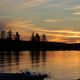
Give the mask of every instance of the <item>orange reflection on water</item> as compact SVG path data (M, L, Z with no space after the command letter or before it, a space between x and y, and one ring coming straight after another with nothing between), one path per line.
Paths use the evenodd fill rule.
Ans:
M65 66L66 65L70 67L74 67L79 65L80 59L80 53L75 51L65 51L65 54L64 51L58 51L60 52L56 51L51 54L49 55L48 53L49 63L52 64L57 64L55 65L60 64L64 65ZM49 53L50 53L50 52L49 51ZM64 63L65 64L63 64L63 63Z
M43 72L47 72L53 74L54 74L55 78L61 80L70 80L80 78L80 74L79 76L80 72L80 51L21 51L19 52L10 52L4 53L0 55L0 72L16 72L20 69L28 69L32 71Z
M50 70L48 71L53 71L53 74L54 72L56 76L59 77L63 77L64 75L65 78L69 78L67 77L71 78L75 78L79 77L80 71L80 52L78 51L54 51L52 54L52 50L51 52L47 52L49 53L47 54L49 59L48 60L47 64L50 65L46 67Z

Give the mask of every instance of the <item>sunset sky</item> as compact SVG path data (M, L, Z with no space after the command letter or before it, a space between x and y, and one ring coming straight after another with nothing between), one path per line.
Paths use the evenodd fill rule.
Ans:
M13 31L13 35L17 30L20 34L21 35L21 39L29 40L27 39L29 39L32 32L38 33L37 32L41 35L45 33L48 39L48 41L66 42L73 42L71 43L78 42L76 43L80 42L80 0L0 0L0 31L4 30L9 31L7 30L11 30Z

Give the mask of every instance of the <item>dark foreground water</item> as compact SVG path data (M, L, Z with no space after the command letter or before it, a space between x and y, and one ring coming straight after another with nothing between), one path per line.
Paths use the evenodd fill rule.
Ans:
M48 73L52 75L54 75L54 79L52 78L47 79L50 80L74 80L80 78L80 51L24 51L20 52L0 52L0 70L1 74L3 71L4 73L7 72L11 72L9 73L16 72L21 69L26 69L37 72L41 72L44 73L44 72Z

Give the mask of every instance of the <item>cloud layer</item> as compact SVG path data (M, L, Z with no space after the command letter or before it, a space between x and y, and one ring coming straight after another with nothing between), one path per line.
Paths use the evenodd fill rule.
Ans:
M27 39L31 33L32 32L36 32L34 33L39 32L41 36L43 33L47 35L48 39L48 40L53 41L70 42L79 42L80 34L80 28L79 30L80 26L80 16L79 18L80 14L80 5L79 0L0 0L0 30L4 30L5 29L7 31L11 29L12 31L13 29L13 32L19 31L23 39ZM18 18L20 19L17 19Z
M4 30L2 25L1 27L0 25L0 27L2 30L9 31L7 30L12 30L13 34L16 34L14 33L18 31L20 33L21 37L21 39L29 40L32 32L37 33L41 34L40 35L41 37L43 33L44 34L46 35L48 40L50 41L61 42L65 42L70 43L70 42L74 43L77 42L77 44L80 40L80 32L78 31L63 29L65 30L54 30L56 29L52 30L51 29L49 30L45 28L39 27L33 24L34 23L30 20L16 19L12 20L2 21L4 22L0 24L3 25L4 24Z
M63 22L61 20L49 19L45 19L44 22L49 23L54 23Z

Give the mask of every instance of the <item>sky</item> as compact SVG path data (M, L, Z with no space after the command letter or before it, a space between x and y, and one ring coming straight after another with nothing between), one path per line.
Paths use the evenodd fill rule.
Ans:
M36 33L39 33L40 36L42 36L42 34L45 34L47 38L48 41L64 42L67 43L76 43L74 42L79 43L80 41L80 0L0 0L0 31L6 30L4 31L12 30L13 34L13 35L18 31L20 33L21 37L21 39L29 40L32 33L33 31L36 35Z

